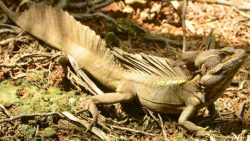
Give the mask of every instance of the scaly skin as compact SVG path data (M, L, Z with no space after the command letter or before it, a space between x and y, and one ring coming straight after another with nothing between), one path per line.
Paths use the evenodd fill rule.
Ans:
M29 10L25 12L20 16L17 16L7 9L5 5L0 0L0 6L11 18L16 24L31 34L49 44L53 47L60 49L73 58L78 65L87 71L103 84L114 90L114 92L96 96L89 98L86 103L82 103L85 105L85 110L89 110L92 114L95 122L99 113L96 104L109 104L121 102L127 102L136 99L140 101L141 105L156 112L175 114L180 114L178 123L193 133L205 129L196 125L189 120L192 114L202 107L208 106L209 110L213 112L215 108L213 103L229 84L245 58L245 51L231 48L226 49L200 52L195 59L197 67L206 66L206 70L192 78L186 76L178 67L174 68L162 59L155 57L143 56L149 60L138 59L135 66L140 69L136 71L132 69L126 71L116 63L110 51L105 47L105 43L93 31L77 22L67 13L60 10L56 10L51 7L33 7ZM201 55L205 55L212 56L215 60L210 63L210 58L203 59ZM153 68L155 65L157 69Z
M96 104L110 104L114 103L131 101L135 99L139 99L141 105L153 111L164 113L176 114L180 114L178 121L178 123L191 132L195 132L205 130L205 128L200 127L188 120L199 108L208 107L208 110L212 113L216 112L215 111L214 103L220 95L228 86L230 84L233 77L238 70L240 66L243 62L246 56L245 51L240 49L224 48L225 49L208 51L201 52L198 56L203 54L210 55L214 58L216 63L211 64L204 74L199 74L192 79L185 82L176 83L173 78L168 80L163 77L157 77L141 76L137 73L137 77L133 77L125 81L120 85L118 87L115 93L110 93L98 96L94 96L90 98L87 102L85 106L85 110L89 110L92 114L95 121L99 112L96 107ZM153 83L153 81L161 81L165 81L165 84L161 82L161 85ZM211 57L208 61L204 60L204 64L211 61ZM139 78L145 82L138 83Z
M198 51L192 51L186 52L181 54L179 58L175 61L174 66L177 66L186 65L187 69L191 71L196 73L200 73L205 74L205 72L213 67L219 63L217 62L222 60L220 59L224 57L223 56L226 56L232 54L234 49L232 47L229 47L222 49L222 51L224 50L228 51L223 54L222 52L220 57L217 52L218 50L213 49L204 51L199 53Z

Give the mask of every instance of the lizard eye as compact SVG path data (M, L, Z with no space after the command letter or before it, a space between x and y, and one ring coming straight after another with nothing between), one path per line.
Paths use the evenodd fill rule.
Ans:
M219 56L219 57L223 59L228 55L225 53L220 53Z

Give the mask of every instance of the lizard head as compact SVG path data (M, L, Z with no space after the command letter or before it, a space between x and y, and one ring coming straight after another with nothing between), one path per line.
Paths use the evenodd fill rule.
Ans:
M230 73L238 70L240 66L243 62L246 57L246 53L244 50L240 49L236 49L229 47L227 47L220 50L211 50L205 51L199 54L196 59L194 63L198 66L206 65L207 73L213 74L220 73Z
M234 54L234 49L231 47L227 47L220 50L216 49L208 50L201 52L197 55L194 62L196 67L200 69L203 73L203 74L209 70L213 68L217 65L222 63L229 59L230 59L231 55Z
M228 48L224 48L220 50L212 50L212 52L207 52L202 53L208 55L207 56L203 56L209 60L204 60L198 58L200 54L197 57L198 61L201 61L198 63L206 64L207 69L208 69L202 77L200 83L207 88L213 88L214 86L221 87L227 87L230 83L233 77L240 67L246 57L246 53L245 51L241 49Z
M203 51L191 51L182 53L179 57L173 64L174 68L176 66L180 66L185 65L189 71L195 72L196 75L198 73L196 72L201 72L203 74L207 73L205 72L213 68L217 65L226 60L230 58L230 57L234 52L234 48L230 47L227 47L220 50L216 49L207 50Z

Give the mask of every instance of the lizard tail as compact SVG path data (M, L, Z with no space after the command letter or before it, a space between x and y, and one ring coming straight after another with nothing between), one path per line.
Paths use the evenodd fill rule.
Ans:
M71 16L68 13L58 9L53 8L49 6L43 7L32 7L28 10L24 12L19 16L15 16L14 22L29 33L45 42L54 47L64 52L75 60L80 67L86 70L98 80L106 86L110 88L115 88L119 79L118 77L122 77L124 71L115 61L114 57L111 53L109 48L107 48L105 42L92 30L87 26L82 25L81 23L77 21ZM1 6L3 3L0 2L0 7L9 10L5 7Z

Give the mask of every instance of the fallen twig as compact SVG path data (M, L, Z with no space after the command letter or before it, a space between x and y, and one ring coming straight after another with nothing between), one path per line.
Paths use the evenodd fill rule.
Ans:
M70 8L81 8L89 5L89 2L83 1L85 2L80 2L74 3L70 2L72 3L68 3L67 7Z
M10 42L19 41L23 42L21 41L28 41L26 40L31 39L27 36L22 36L18 37L10 38L0 41L0 45L3 45L9 43Z
M35 53L25 54L20 57L16 59L16 62L22 59L29 57L42 57L55 58L61 55L61 53L60 52L54 53L50 53L38 52L40 53Z
M88 129L90 126L90 123L85 120L81 119L80 119L76 117L72 114L68 112L64 111L66 112L63 112L61 113L71 121L76 122L80 124ZM100 138L100 139L105 140L110 140L110 138L105 134L107 133L105 133L101 130L96 127L93 127L89 129L91 130L90 131Z
M11 113L7 110L3 104L0 104L0 107L3 111L8 117L12 117Z
M165 128L161 115L159 113L157 114L160 121L160 125L162 129L162 131L165 141L169 141L168 137L167 137Z
M145 108L148 112L151 117L157 122L162 129L162 132L165 139L166 140L168 141L169 140L166 134L166 131L164 126L163 121L159 113L157 114L159 119L156 118L153 114L153 112L146 108Z
M187 43L186 30L186 25L185 20L186 22L186 16L187 4L187 0L183 0L182 15L182 23L183 37L183 45L182 52L185 52L186 50Z
M16 30L5 28L1 29L0 30L0 34L5 33L20 33L15 31Z
M91 92L95 95L100 95L104 94L104 92L96 86L96 85L84 72L78 65L74 59L74 58L68 55L69 60L75 72L82 78L84 82L82 83L83 82L79 83L82 84L84 83L87 84L88 87L86 87L91 89L90 93Z
M20 32L24 30L18 27L13 25L0 23L0 26L6 27L10 28L14 30L20 31Z
M12 116L12 117L0 120L0 124L6 122L11 122L11 121L19 119L24 117L28 117L41 116L46 116L57 115L63 118L64 116L61 114L57 112L52 112L48 113L42 113L28 114L23 114L16 116Z
M115 20L109 16L104 14L100 12L95 12L97 13L85 14L81 14L71 13L70 16L71 14L74 18L79 19L85 19L86 21L86 18L100 17L103 18L108 21L111 22L116 25L117 24Z
M250 15L249 14L242 11L236 8L232 8L242 16L246 17L246 18L250 19Z
M9 64L5 63L1 63L3 64L0 64L0 67L12 68L26 66L24 65L28 65L28 63L7 63Z
M106 119L103 115L99 114L98 116L97 123L104 129L109 132L111 132L111 129L106 126L105 123L101 122L104 121L106 121ZM80 109L82 110L75 111L75 114L78 114L87 111L84 109Z
M106 125L109 126L111 128L119 129L122 130L129 131L135 133L143 134L151 136L157 136L154 134L145 132L140 130L132 129L124 127L117 126L109 124Z
M100 0L98 3L98 0L95 4L94 2L93 5L89 10L89 12L96 11L94 10L99 9L107 6L115 1L116 0Z
M197 0L200 2L205 2L215 4L220 4L230 6L232 6L240 10L250 10L250 3L248 2L241 2L235 1L221 0Z
M166 45L170 45L168 44L180 46L182 44L176 40L174 40L161 36L155 35L147 34L143 36L145 37L144 38L148 40L162 42Z
M81 91L81 87L80 89L79 85L83 87L92 93L95 93L92 91L91 90L86 83L79 78L79 76L78 76L73 72L71 70L68 66L67 68L67 79L70 80L71 84L78 90Z
M98 9L105 7L115 1L116 0L95 0L97 1L89 2L85 2L69 3L67 6L67 7L72 8L79 8L88 7L86 8L90 7L89 8L87 11L87 13L92 12L93 12Z

